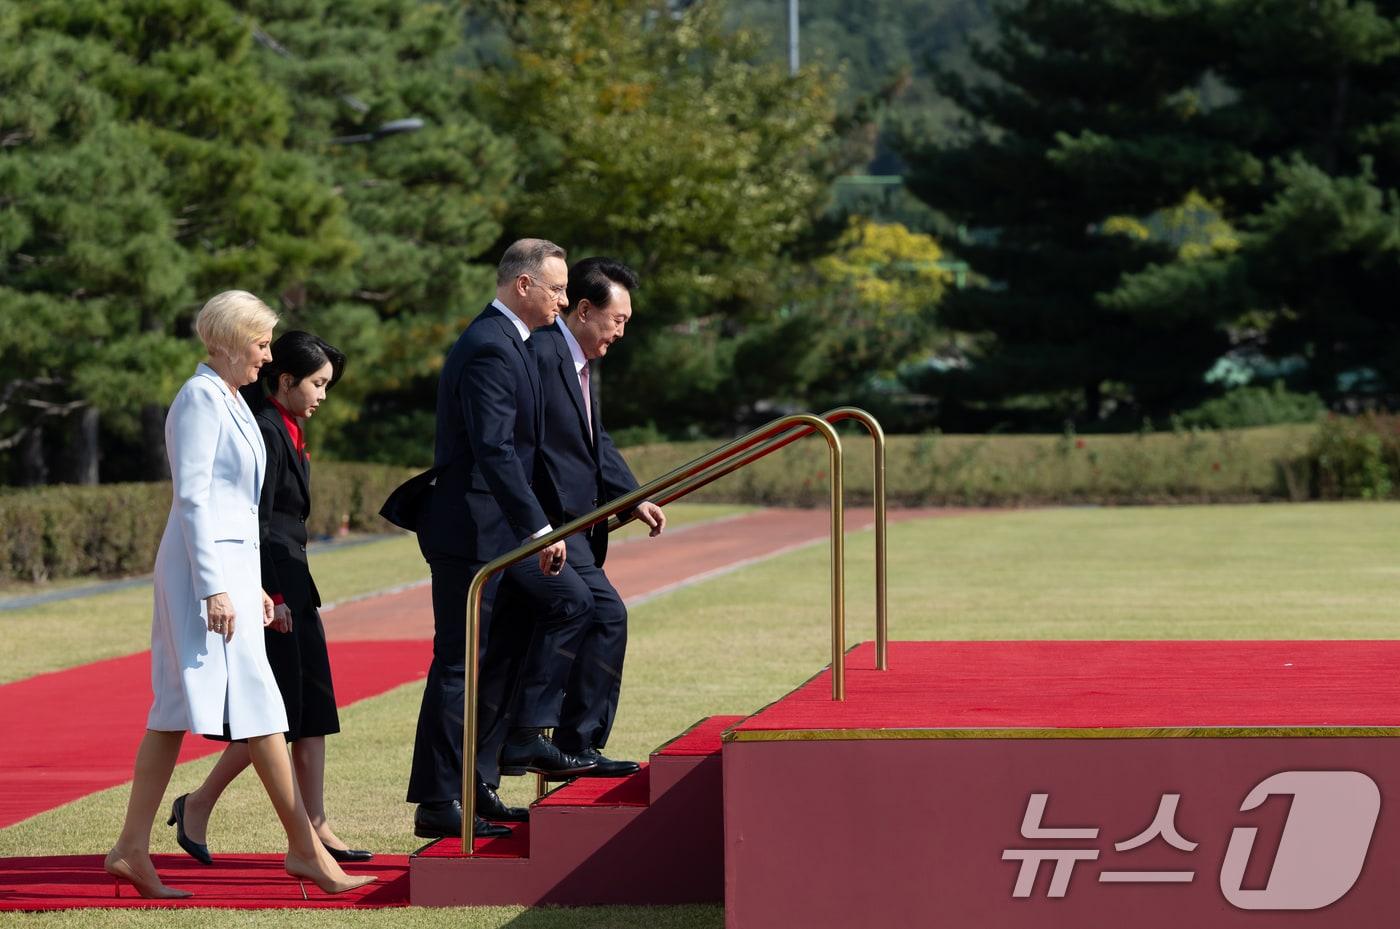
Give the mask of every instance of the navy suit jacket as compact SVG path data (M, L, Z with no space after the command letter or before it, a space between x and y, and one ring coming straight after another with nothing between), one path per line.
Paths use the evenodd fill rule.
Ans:
M556 325L536 329L532 334L544 398L545 439L539 450L544 472L540 497L553 524L557 527L635 489L639 485L600 421L596 382L591 382L592 433L596 441L590 440L579 381L567 341ZM607 547L607 523L598 524L586 536L572 535L567 542L570 561L575 564L604 563Z
M538 445L543 428L539 373L531 350L509 318L489 305L462 334L448 354L438 385L434 466L437 480L417 527L424 553L459 557L476 562L487 562L513 549L550 522L535 493Z

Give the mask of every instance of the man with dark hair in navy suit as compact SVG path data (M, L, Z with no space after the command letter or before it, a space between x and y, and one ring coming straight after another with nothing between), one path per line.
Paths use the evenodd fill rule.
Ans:
M588 258L570 269L568 285L569 306L553 325L538 329L533 336L544 398L545 438L537 454L544 468L541 500L552 523L561 525L637 488L638 484L601 422L594 364L621 337L632 314L631 292L638 284L635 273L625 265L609 258ZM625 605L602 570L608 543L606 522L567 539L567 563L589 587L594 606L571 669L559 723L554 728L554 743L562 750L597 765L589 776L620 776L639 770L636 762L611 760L602 755L617 709L627 634ZM643 501L632 513L658 535L666 524L661 507ZM512 773L503 757L502 773Z
M466 644L464 622L468 585L482 565L553 529L540 501L542 491L537 453L544 424L544 400L530 330L551 324L567 302L567 270L565 250L543 239L522 239L508 247L498 267L496 299L468 326L448 354L438 384L433 482L415 504L419 545L431 569L435 629L433 654L419 717L407 801L417 803L414 834L427 838L460 835ZM497 782L497 749L504 738L514 766L559 778L590 772L597 764L560 751L543 733L558 723L570 666L563 656L575 654L594 606L590 590L566 563L566 547L562 541L506 569L504 582L532 609L531 637L514 668L482 661L480 698L481 740L477 769L477 810L488 818L511 819L490 785ZM480 633L483 649L492 650L491 591L485 593ZM473 826L476 835L500 835L507 830L478 819ZM512 689L508 682L513 674L530 686Z

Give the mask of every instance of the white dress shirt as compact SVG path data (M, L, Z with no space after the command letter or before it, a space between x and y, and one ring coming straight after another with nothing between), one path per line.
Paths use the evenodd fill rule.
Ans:
M531 330L519 317L498 298L492 301L491 305L497 309L507 317L514 325L524 341L528 341L531 335Z
M566 342L569 347L576 371L576 375L580 375L584 366L589 362L582 349L561 315L556 320L556 325L563 334Z

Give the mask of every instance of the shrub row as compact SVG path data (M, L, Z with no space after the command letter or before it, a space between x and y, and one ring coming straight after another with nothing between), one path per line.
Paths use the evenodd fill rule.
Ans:
M1400 496L1400 417L1370 415L1351 418L1331 417L1317 424L1211 431L1180 429L1171 432L1081 436L893 436L888 439L886 474L887 495L892 504L945 506L1192 503L1355 498L1382 499ZM689 499L771 505L820 505L827 497L827 456L822 442L813 436L693 493ZM872 465L871 442L858 427L842 427L847 501L866 504L871 499ZM652 479L708 451L712 443L694 442L641 446L623 451L640 479Z
M82 486L58 486L0 492L0 578L34 581L91 575L110 576L150 572L170 509L171 486L164 482ZM313 482L313 512L308 527L313 536L334 535L341 531L381 532L396 531L376 514L391 489L413 472L403 467L317 462Z
M891 504L956 506L1250 501L1300 497L1290 490L1289 470L1301 468L1314 426L1209 432L1188 430L1128 435L1058 436L892 436L887 442L886 493ZM691 499L766 504L816 505L826 500L828 461L823 442L809 437L692 495ZM847 501L862 503L872 499L872 444L861 430L842 428ZM706 451L706 443L641 446L624 452L640 477L655 477ZM1305 476L1292 481L1306 487Z
M1371 415L1352 418L1328 418L1319 424L1231 430L1081 436L896 436L889 439L886 482L890 503L900 505L959 505L1128 504L1360 498L1385 499L1400 495L1400 417ZM170 505L169 484L123 484L94 487L53 487L0 493L0 575L26 580L143 573L151 569ZM810 437L704 488L688 499L774 505L820 506L827 499L828 457L821 440ZM395 531L376 514L383 500L413 469L392 466L319 462L315 468L312 534ZM639 478L648 481L712 449L712 441L637 446L623 451ZM860 505L871 499L872 446L862 431L843 428L847 500Z
M1400 489L1400 416L1365 414L1354 418L1330 417L1321 423L1314 436L1307 461L1311 493L1324 499L1344 498L1383 499L1394 497Z

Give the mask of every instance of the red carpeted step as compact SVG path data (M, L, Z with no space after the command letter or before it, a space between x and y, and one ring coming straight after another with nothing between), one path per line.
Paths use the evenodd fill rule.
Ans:
M724 895L721 747L723 733L745 717L717 716L702 720L656 751L636 774L623 778L578 778L532 804L530 831L519 836L514 849L503 839L494 858L487 851L493 847L479 841L472 858L462 858L458 841L444 839L412 858L412 903L442 906L521 904L585 905L719 903Z
M530 824L516 827L513 835L494 840L476 840L471 858L463 858L459 839L443 839L419 851L412 859L412 903L441 906L519 904L593 905L637 902L655 904L719 902L723 896L720 754L723 732L746 717L720 715L702 720L656 751L636 774L619 778L576 778L533 803Z
M495 838L478 838L474 840L473 856L477 858L510 859L529 859L529 823L510 824L511 834ZM416 851L414 857L433 858L456 858L461 857L462 844L460 839L453 837L438 840Z
M649 765L643 764L640 771L630 776L618 778L578 778L547 794L533 805L545 808L564 807L646 807L649 803L650 770Z
M738 715L716 715L698 721L685 731L657 749L653 754L659 756L700 756L720 753L722 746L722 736L727 729L748 717Z

